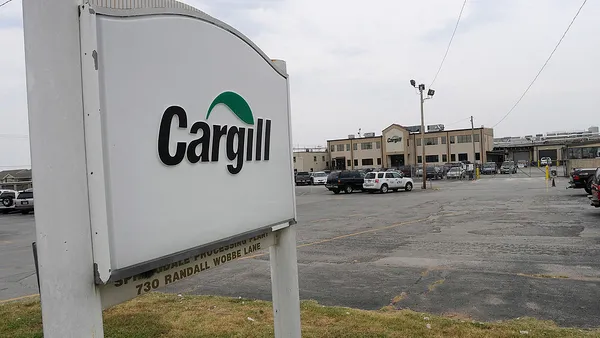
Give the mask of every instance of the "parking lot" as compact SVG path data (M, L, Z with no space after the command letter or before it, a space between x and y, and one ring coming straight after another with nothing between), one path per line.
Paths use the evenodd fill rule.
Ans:
M498 175L474 181L434 181L426 192L417 187L413 191L382 194L355 193L334 195L321 186L297 187L298 225L298 258L301 299L315 299L323 304L375 309L391 306L479 320L499 320L526 316L554 320L560 325L586 327L600 326L600 227L600 211L590 206L583 190L566 190L566 178L558 178L554 189L539 175L520 175ZM34 239L33 216L0 215L0 299L7 299L37 292L30 244ZM221 295L265 299L271 296L269 263L267 254L238 261L167 287L166 292Z

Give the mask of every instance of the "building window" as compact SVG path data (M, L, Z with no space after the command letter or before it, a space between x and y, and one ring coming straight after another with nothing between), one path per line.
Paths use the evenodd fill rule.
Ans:
M474 134L474 142L480 142L480 135L478 134Z
M377 158L377 165L381 165L381 158Z
M455 142L455 136L450 136L450 144L454 144Z
M322 161L325 162L325 156L322 156Z
M456 154L451 154L451 162L456 162Z
M337 147L337 151L340 152L344 151L344 144L338 144Z
M457 138L457 142L460 143L471 143L471 135L458 135Z
M296 163L296 158L294 155L293 160L293 162Z
M445 144L447 143L447 139L446 136L442 136L441 139L441 144Z
M361 143L361 150L368 150L372 149L373 144L371 143L373 142L363 142L365 143Z
M351 160L347 160L347 166L350 167L351 165Z
M468 154L466 153L459 153L458 156L458 158L460 162L464 161L468 161Z
M358 159L354 159L354 165L355 167L358 166Z
M358 145L359 144L355 143L353 145L353 150L357 151L358 149Z
M417 144L415 145L420 146L421 146L421 139L420 138L416 140Z
M426 155L426 162L431 163L435 163L439 162L439 155Z
M422 156L417 156L417 163L422 163Z
M480 161L481 160L480 155L480 153L475 153L475 159L476 161Z
M428 145L437 145L438 143L438 138L436 137L432 138L425 138L425 144Z
M596 157L598 152L598 148L596 147L584 147L586 148L581 148L582 150L582 158L587 159L591 159Z
M316 162L317 162L317 156L313 156L313 161Z
M410 139L407 139L407 147L410 147Z
M446 163L447 162L448 162L447 154L442 154L442 162Z
M333 145L330 146L330 151L333 152L335 151L335 146Z
M589 159L593 158L600 157L598 152L600 149L600 147L584 147L582 148L569 148L567 151L567 157L570 159Z
M373 159L371 158L367 158L369 159L362 159L361 162L363 166L372 165L373 165Z
M350 144L346 144L346 151L350 151Z
M374 142L376 143L376 149L380 149L381 147L381 142L379 141Z

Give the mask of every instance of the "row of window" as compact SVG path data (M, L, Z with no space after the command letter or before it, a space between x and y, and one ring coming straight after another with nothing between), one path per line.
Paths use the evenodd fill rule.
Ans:
M360 150L368 150L373 149L373 143L375 143L375 149L381 149L381 144L380 140L375 142L369 142L353 143L353 150L357 151L360 143ZM449 138L450 144L461 143L471 143L471 135L459 135L457 136L450 136ZM447 139L445 135L441 137L437 137L425 138L425 145L430 145L447 144ZM350 151L350 144L351 143L332 145L330 147L331 152L335 152ZM474 138L474 142L480 142L480 135L475 133ZM422 145L420 138L417 138L417 147Z
M427 163L439 163L440 161L440 156L438 155L426 155L425 159ZM462 162L463 161L469 161L467 153L459 153L458 156L458 161ZM442 163L446 163L448 162L448 158L447 154L442 154L441 157L441 161ZM456 162L457 154L451 154L450 158L450 162ZM480 153L475 153L475 160L477 161L481 160L480 157ZM417 156L417 161L418 163L422 163L422 156Z
M368 150L373 149L373 143L375 143L375 149L379 149L381 148L381 144L380 140L375 142L369 142L353 143L353 150L358 150L359 143L360 145L360 149L363 150ZM349 143L344 144L330 145L330 151L333 152L337 151L338 152L346 151L350 151L350 143Z
M317 156L313 156L313 161L316 162L317 162ZM324 162L326 161L325 156L322 156L322 161ZM296 162L296 158L294 155L293 160L294 164Z
M461 143L471 143L471 135L460 135L456 136L450 136L450 144ZM446 135L441 137L425 138L425 146L432 145L437 145L441 143L446 145L447 141ZM473 138L475 142L480 142L480 134L475 134ZM417 138L417 146L422 146L421 138Z
M366 159L362 159L360 163L361 163L362 166L369 166L374 165L374 163L373 158L364 158ZM381 165L382 163L381 158L377 158L376 161L377 165ZM354 159L354 165L355 167L359 165L359 161L358 159ZM347 160L347 167L351 167L352 166L352 162L351 160ZM335 165L332 160L332 167L336 166Z
M588 159L593 158L600 157L600 147L585 147L581 148L568 148L567 153L568 159Z

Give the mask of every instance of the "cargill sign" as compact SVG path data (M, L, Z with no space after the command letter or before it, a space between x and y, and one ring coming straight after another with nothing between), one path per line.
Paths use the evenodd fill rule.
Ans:
M128 277L201 252L205 246L254 235L274 225L295 220L295 210L287 74L250 41L233 29L195 10L155 8L120 10L98 8L82 12L81 29L87 161L97 282L104 283Z
M205 121L201 120L191 123L186 111L181 106L170 106L163 113L159 129L158 142L158 153L161 161L166 165L178 165L186 158L191 163L218 163L222 144L226 150L227 160L234 162L226 166L230 174L237 174L241 171L244 164L244 158L248 161L268 161L270 157L271 133L271 119L257 118L255 127L255 119L252 110L246 101L237 93L229 91L220 94L213 100L206 114ZM240 119L238 125L231 125L209 124L209 118L214 108L222 104L234 115ZM199 136L190 142L176 142L175 147L175 154L170 154L171 132L171 123L176 117L178 121L178 128L189 129L189 134Z

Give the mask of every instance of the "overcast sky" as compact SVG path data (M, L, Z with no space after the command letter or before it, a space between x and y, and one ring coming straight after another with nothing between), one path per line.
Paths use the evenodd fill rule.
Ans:
M459 0L412 1L398 0L357 1L351 0L266 0L193 1L186 2L231 25L247 35L270 57L287 60L290 77L294 145L304 146L324 145L328 139L345 137L358 131L379 133L390 124L415 125L420 123L418 96L409 84L410 78L429 85L445 52L463 1ZM471 127L467 117L473 114L476 126L493 126L504 116L524 91L552 50L581 4L580 0L472 0L467 2L460 25L443 68L433 87L437 94L425 104L425 124L444 123L448 129ZM553 131L582 129L599 124L600 98L597 81L600 74L600 20L600 1L588 1L557 52L531 90L510 116L494 129L495 136L515 136ZM0 168L29 165L28 134L21 0L15 0L0 9Z

